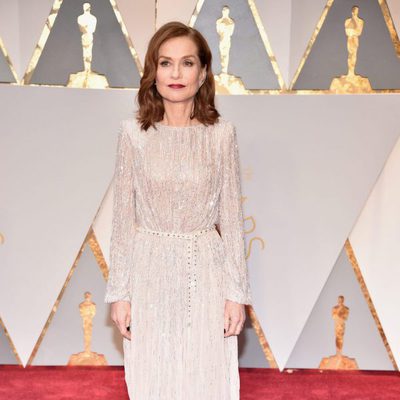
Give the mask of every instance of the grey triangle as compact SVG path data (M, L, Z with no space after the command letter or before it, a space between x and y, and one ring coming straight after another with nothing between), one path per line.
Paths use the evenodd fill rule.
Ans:
M239 367L260 368L268 368L269 365L259 341L258 337L251 323L250 317L247 315L243 330L239 336L238 339L239 363Z
M29 82L35 84L42 84L65 85L71 73L75 73L84 69L82 55L81 33L76 18L83 13L83 0L68 0L63 1L35 68ZM96 0L92 5L91 12L97 19L96 30L94 34L92 66L93 71L106 76L110 87L131 88L139 87L140 81L140 74L136 64L112 7L110 0Z
M351 16L351 10L354 5L359 6L359 16L364 22L363 32L359 38L359 46L357 56L356 73L368 78L373 89L400 89L400 63L380 6L378 0L360 0L355 4L346 0L335 0L330 9L293 88L297 90L304 89L329 89L332 78L347 74L347 60L348 56L347 45L347 38L344 28L344 21Z
M16 83L16 80L10 66L6 56L0 46L0 83ZM0 38L0 42L1 44L1 40Z
M0 323L0 364L11 364L9 365L19 364L19 363L11 347L11 345L8 339L4 330Z
M322 291L286 364L285 368L318 368L320 362L323 357L335 355L336 351L335 341L334 324L331 314L332 307L336 305L338 296L343 295L345 299L344 303L349 309L349 315L345 325L343 355L356 359L359 369L366 370L394 370L394 369L367 303L346 253L343 248L339 257Z
M86 245L75 270L67 286L57 309L34 359L31 365L66 365L71 355L83 351L83 335L82 320L79 313L79 305L84 299L83 295L86 290L92 293L92 300L96 305L96 314L93 320L93 334L91 350L104 355L109 365L122 365L123 361L122 354L122 338L115 328L110 318L109 305L104 303L105 281L95 258L88 245Z
M200 31L205 37L211 49L213 56L213 73L218 75L221 71L219 48L219 38L216 28L216 22L222 15L222 10L223 6L228 6L230 10L229 16L234 20L235 26L231 39L231 43L228 73L240 77L242 80L246 89L281 89L268 54L265 48L259 31L250 8L248 1L242 0L205 0L195 22L194 27Z

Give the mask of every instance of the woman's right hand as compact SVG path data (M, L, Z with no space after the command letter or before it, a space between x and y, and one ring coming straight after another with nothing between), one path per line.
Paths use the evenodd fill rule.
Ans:
M122 335L127 339L131 340L131 332L126 329L130 326L131 318L131 306L130 302L126 301L118 301L111 304L111 319L116 325Z

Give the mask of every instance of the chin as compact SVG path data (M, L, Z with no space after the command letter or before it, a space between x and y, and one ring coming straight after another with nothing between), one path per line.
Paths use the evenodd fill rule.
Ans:
M175 95L171 95L169 92L168 94L164 96L162 94L162 96L164 100L176 103L181 102L186 102L191 100L194 96L194 93L193 95L189 95L180 93L181 94L176 93Z

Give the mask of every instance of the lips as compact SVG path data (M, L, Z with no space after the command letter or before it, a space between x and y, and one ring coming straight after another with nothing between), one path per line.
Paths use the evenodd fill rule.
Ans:
M177 84L171 84L167 86L173 89L180 89L185 87L185 85Z

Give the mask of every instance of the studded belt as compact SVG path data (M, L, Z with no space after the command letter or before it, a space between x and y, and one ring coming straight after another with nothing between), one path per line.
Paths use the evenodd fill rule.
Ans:
M156 236L162 236L175 238L179 238L188 240L187 247L187 267L188 303L188 326L192 325L191 324L191 303L192 291L197 289L196 263L196 259L198 248L197 238L201 235L216 229L215 225L209 227L198 230L185 233L170 232L164 231L159 231L153 230L140 226L136 226L136 231L149 234Z

